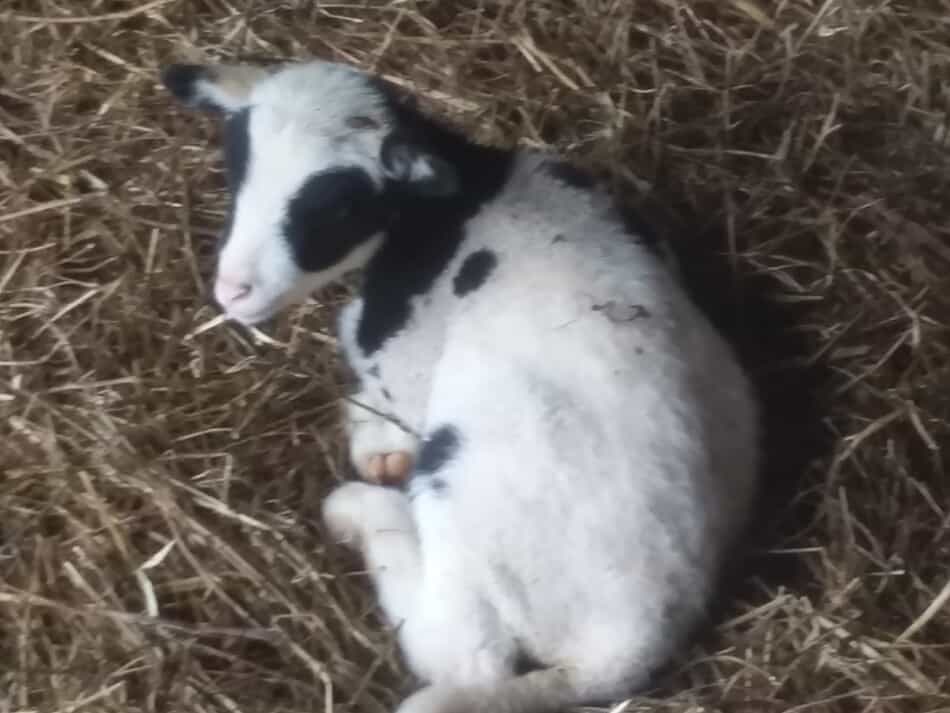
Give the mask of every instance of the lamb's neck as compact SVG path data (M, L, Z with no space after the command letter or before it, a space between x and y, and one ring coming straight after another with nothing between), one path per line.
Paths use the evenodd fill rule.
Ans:
M466 235L466 223L482 206L493 199L505 185L515 153L444 138L439 157L451 161L458 172L459 192L449 197L401 197L395 205L396 215L385 235L382 245L366 267L363 280L364 313L358 331L358 341L366 353L371 353L406 325L413 312L413 299L430 292L439 278L445 276Z

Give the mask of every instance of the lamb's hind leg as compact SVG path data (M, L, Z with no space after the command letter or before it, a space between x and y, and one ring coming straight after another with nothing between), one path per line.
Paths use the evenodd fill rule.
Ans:
M395 713L554 713L588 705L607 706L633 694L648 683L656 655L638 648L639 642L626 640L621 636L617 641L591 650L585 649L583 640L577 642L563 658L563 662L518 676L509 676L490 683L461 684L449 681L420 690L403 702Z
M323 519L333 537L346 544L359 550L372 577L381 606L392 625L397 626L410 617L418 600L421 575L421 565L418 538L405 495L400 491L359 482L348 482L331 493L323 503Z
M429 544L422 540L414 522L407 497L399 491L353 481L341 486L325 500L323 512L325 521L334 536L358 548L373 579L379 601L390 623L399 630L399 640L408 665L419 678L427 682L463 686L488 685L511 675L516 652L513 642L503 635L495 614L460 577L459 553L441 537Z

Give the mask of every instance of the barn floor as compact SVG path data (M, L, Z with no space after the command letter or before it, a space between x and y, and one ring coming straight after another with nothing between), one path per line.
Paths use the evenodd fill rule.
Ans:
M256 335L214 321L206 284L226 203L212 120L180 111L156 83L157 69L167 61L199 58L265 60L319 56L370 67L424 95L427 105L487 141L557 146L604 177L681 248L696 295L741 347L766 396L769 416L767 499L748 554L717 610L715 624L648 695L628 701L626 711L821 712L950 711L950 490L944 450L950 441L950 3L945 0L518 0L273 2L268 0L0 0L0 711L233 712L389 711L407 684L391 639L379 625L359 564L326 541L315 518L320 497L347 472L338 417L343 378L327 323L346 290L330 291Z

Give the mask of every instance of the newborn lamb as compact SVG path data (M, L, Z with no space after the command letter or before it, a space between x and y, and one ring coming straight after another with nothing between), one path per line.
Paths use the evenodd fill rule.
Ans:
M324 518L332 535L360 549L410 668L427 684L401 704L400 713L536 713L619 699L646 685L698 625L753 500L759 456L758 415L749 383L730 348L687 297L671 267L645 237L629 230L603 188L550 153L481 146L427 116L393 86L347 66L318 61L274 67L171 65L162 74L165 86L187 105L220 112L225 122L224 154L234 203L219 257L213 294L228 316L244 324L260 323L353 269L364 269L361 295L341 311L338 328L344 356L362 383L347 413L353 463L366 479L397 479L409 471L401 488L354 481L338 487L324 503Z

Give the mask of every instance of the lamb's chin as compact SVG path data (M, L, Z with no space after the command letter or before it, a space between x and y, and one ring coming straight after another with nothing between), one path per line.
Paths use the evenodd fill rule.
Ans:
M224 313L227 318L244 326L249 327L256 327L273 319L283 310L283 306L279 305L275 306L270 306L253 311L247 310L236 310L232 308Z
M293 310L307 301L312 293L310 289L305 290L301 289L284 295L266 304L253 309L247 308L241 309L233 307L225 311L226 317L247 327L257 327L278 317L282 314Z

